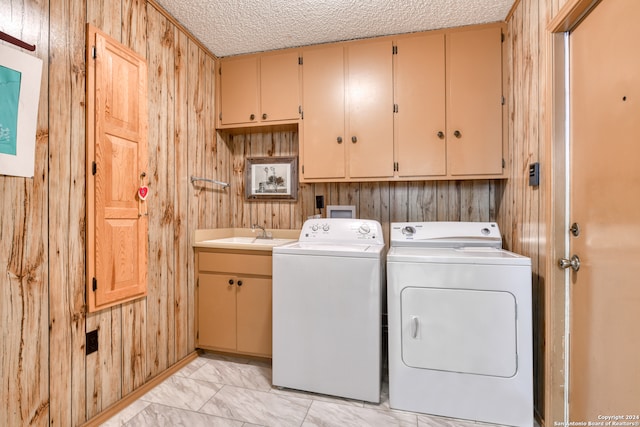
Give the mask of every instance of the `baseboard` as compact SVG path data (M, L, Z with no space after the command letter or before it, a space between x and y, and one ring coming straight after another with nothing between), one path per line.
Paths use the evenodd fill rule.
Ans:
M121 411L169 377L181 369L189 363L198 357L198 352L194 351L179 361L126 396L94 417L83 424L82 427L97 427Z

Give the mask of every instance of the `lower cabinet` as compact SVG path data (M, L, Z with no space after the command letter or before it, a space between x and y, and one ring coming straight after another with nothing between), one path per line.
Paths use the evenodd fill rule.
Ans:
M197 331L196 340L198 348L265 357L272 357L272 298L271 253L261 251L255 254L247 253L227 253L198 250L196 255L197 259Z

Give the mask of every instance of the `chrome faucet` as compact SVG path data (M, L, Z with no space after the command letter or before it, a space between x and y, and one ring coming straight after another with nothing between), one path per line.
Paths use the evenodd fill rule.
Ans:
M266 229L258 224L253 224L250 228L254 231L258 228L262 230L262 234L256 237L258 239L271 239L273 238L271 234L272 233L267 232Z

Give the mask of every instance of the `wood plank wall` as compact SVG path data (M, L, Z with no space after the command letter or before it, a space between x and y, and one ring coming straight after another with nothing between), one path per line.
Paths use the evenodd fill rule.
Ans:
M508 137L511 151L508 181L454 181L301 185L297 203L245 202L243 194L243 172L245 156L297 155L297 131L216 135L214 128L214 59L151 3L141 0L0 0L0 30L37 45L36 55L44 60L36 152L35 179L0 176L0 323L2 331L2 352L0 356L0 403L6 425L79 425L171 366L194 349L194 286L192 236L193 229L250 225L256 222L272 228L299 228L306 217L315 213L314 195L324 194L326 204L356 204L359 216L373 218L386 225L395 221L451 220L499 220L507 248L533 257L536 313L543 313L546 262L543 235L548 219L542 216L550 195L526 185L527 164L539 159L545 179L545 99L549 89L546 80L546 24L567 0L522 0L509 18L509 94ZM146 57L149 65L149 128L150 226L149 297L89 315L84 308L85 63L84 52L86 21L93 24ZM543 316L536 314L536 406L544 414L542 394ZM229 190L189 183L192 174L232 182ZM99 328L100 351L85 357L85 332Z
M551 112L546 110L551 94L551 85L548 79L548 69L550 65L549 36L546 26L568 0L517 0L507 20L507 67L508 107L507 134L511 153L507 164L509 180L500 183L498 190L497 219L504 236L505 248L531 257L533 277L534 349L534 390L535 408L540 419L549 423L563 420L562 403L556 401L549 405L548 373L545 369L546 344L550 341L548 334L562 334L564 331L548 331L545 322L546 304L549 292L545 278L549 269L555 265L554 260L547 260L545 254L550 250L545 236L551 220L548 215L548 206L552 200L549 191L551 164L547 156L550 139L549 119ZM528 182L528 165L538 161L541 166L541 183L539 187L529 187Z
M194 295L192 229L229 225L229 217L210 215L215 205L229 206L229 195L191 187L189 175L208 175L229 158L218 154L218 141L213 130L214 58L149 3L143 0L0 0L0 30L37 45L36 55L44 61L39 113L35 179L0 176L2 203L0 211L0 314L2 352L0 356L0 405L3 409L0 425L80 425L160 373L194 350ZM149 297L89 315L84 303L85 205L85 25L88 21L147 58L149 66L149 188L150 232ZM100 351L85 357L85 332L99 329Z

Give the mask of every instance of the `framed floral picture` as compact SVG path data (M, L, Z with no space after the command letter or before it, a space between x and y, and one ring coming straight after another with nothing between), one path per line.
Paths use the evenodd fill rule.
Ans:
M251 201L268 200L297 201L298 182L297 175L297 157L250 157L246 159L245 176L245 199Z

